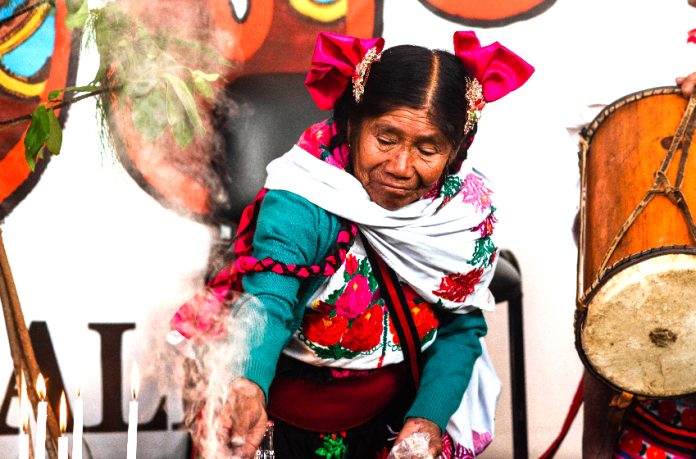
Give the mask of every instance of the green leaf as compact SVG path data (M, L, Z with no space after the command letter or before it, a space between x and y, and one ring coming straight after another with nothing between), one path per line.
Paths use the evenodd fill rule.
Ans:
M46 148L50 153L57 156L60 152L62 144L62 128L53 110L48 110L49 128L49 133L48 137L46 141Z
M63 91L64 90L58 89L60 90L55 90L51 91L48 95L48 100L51 101L55 100Z
M70 8L65 20L65 26L71 30L77 28L83 28L87 20L89 13L88 4L88 0L83 0L80 6L76 9ZM72 2L68 2L69 4Z
M162 133L166 127L167 122L166 113L166 94L164 85L159 85L143 97L132 98L131 111L133 123L137 131L145 140L152 141L156 140Z
M186 118L185 110L174 89L168 84L166 92L166 103L167 119L172 131L173 136L181 148L186 148L193 138L193 128Z
M37 157L43 148L45 143L49 139L50 124L48 112L44 104L40 104L32 113L30 124L25 136L24 142L25 148L25 158L31 170L33 171Z
M213 82L219 79L220 75L217 73L213 73L209 74L197 69L191 71L192 76L194 80L196 79L200 79L204 80L208 82Z
M198 78L194 77L193 82L195 90L202 96L208 99L213 99L213 88L209 81L202 78Z
M191 92L188 88L185 82L173 74L165 72L164 76L168 81L176 96L179 100L184 109L188 119L194 129L199 135L203 135L206 132L201 119L198 113L195 101Z

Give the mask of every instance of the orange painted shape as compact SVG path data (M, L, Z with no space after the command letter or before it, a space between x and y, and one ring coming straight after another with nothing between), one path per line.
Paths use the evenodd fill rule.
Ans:
M227 58L233 61L240 62L248 61L259 49L266 39L272 24L274 8L274 0L249 0L249 8L242 23L235 19L230 0L208 0L213 25L220 34L217 43L219 51Z
M498 20L508 18L528 11L544 3L546 0L490 0L486 1L474 0L420 0L447 15L458 16L465 19L476 20Z
M375 0L362 0L360 1L354 0L348 3L348 10L346 16L346 34L349 35L364 38L369 38L374 36L375 22Z
M46 87L40 99L42 103L47 101L48 93L52 90L65 87L67 83L67 78L71 47L71 32L64 27L66 12L65 0L58 0L56 4L56 18L55 25L56 29L54 51L51 59L49 75L46 82ZM5 156L0 162L0 202L2 202L26 181L31 172L25 160L24 143L24 134L21 139ZM57 116L60 111L56 111Z

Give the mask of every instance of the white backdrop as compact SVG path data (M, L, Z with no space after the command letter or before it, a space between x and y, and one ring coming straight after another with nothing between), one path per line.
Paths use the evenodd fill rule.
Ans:
M486 107L470 156L493 181L498 222L497 243L518 255L523 278L530 446L530 456L537 457L557 434L582 372L573 343L576 253L570 229L577 207L577 147L565 127L590 120L596 111L586 111L587 104L609 103L625 94L649 87L673 84L674 77L696 69L695 45L685 45L687 31L696 26L696 8L690 8L685 0L595 0L583 1L559 0L548 11L535 18L500 28L476 29L483 45L498 40L535 65L537 72L524 88ZM2 224L3 235L27 321L46 321L69 396L83 387L86 425L97 425L101 419L100 335L89 328L89 323L135 323L135 329L123 332L122 385L127 388L131 363L137 361L144 376L140 421L151 420L160 397L167 394L169 425L182 421L175 374L166 364L163 334L172 311L200 285L213 229L181 217L165 209L143 192L99 144L94 104L84 102L71 107L62 156L54 158L36 187ZM384 36L388 47L406 42L451 50L452 32L467 28L437 17L415 0L384 0ZM176 457L183 447L184 436L170 430L139 435L141 457ZM489 316L489 346L503 381L507 385L506 312L504 306ZM506 387L499 409L497 438L484 457L511 458L509 391ZM96 458L122 458L125 454L125 434L86 434ZM0 389L4 389L12 371L4 326L0 335ZM578 419L558 458L580 458L580 423ZM77 82L85 82L94 72L95 57L84 52ZM1 457L16 457L15 437L0 437ZM14 402L5 422L13 427L18 423ZM128 390L123 390L122 409L127 410Z

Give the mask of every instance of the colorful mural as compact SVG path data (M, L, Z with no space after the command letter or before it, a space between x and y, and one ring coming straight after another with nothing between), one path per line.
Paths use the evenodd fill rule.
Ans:
M204 0L186 4L187 15L182 15L180 2L140 2L132 0L116 0L125 5L135 18L147 26L206 43L232 62L233 66L218 69L228 84L240 76L273 73L303 74L308 66L317 33L323 30L365 37L382 35L383 0L223 0ZM10 119L30 113L36 105L46 100L47 91L71 85L70 79L77 62L77 51L72 34L63 26L66 0L58 1L55 9L47 2L34 2L28 11L22 12L31 2L23 0L8 0L0 5L0 119ZM210 173L211 129L183 152L169 135L164 135L151 145L136 134L129 117L117 117L111 124L119 158L136 182L165 205L197 218L205 218L214 211L215 201L210 195L218 192ZM485 27L502 25L531 17L546 10L556 0L499 0L492 2L452 0L418 0L433 13L462 24ZM0 218L6 215L32 189L48 162L48 158L38 163L36 171L32 173L24 162L23 137L27 122L0 126ZM212 104L208 113L201 114L207 127L213 124ZM217 85L216 92L224 89L224 85Z
M74 83L74 75L77 64L79 45L78 37L64 27L66 12L65 1L57 1L54 8L46 1L12 0L0 3L0 118L3 122L0 126L0 220L6 216L29 192L37 182L49 160L40 162L35 171L31 172L25 160L23 140L28 121L7 124L8 121L31 113L37 105L47 100L47 96L51 89L69 86ZM63 123L68 111L64 109L59 118Z

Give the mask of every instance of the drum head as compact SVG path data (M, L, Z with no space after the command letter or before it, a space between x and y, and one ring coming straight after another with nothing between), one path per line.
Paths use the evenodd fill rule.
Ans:
M679 396L696 393L696 254L670 253L652 257L630 265L614 274L595 292L587 306L587 314L582 331L582 349L591 368L612 385L624 391L655 398Z

